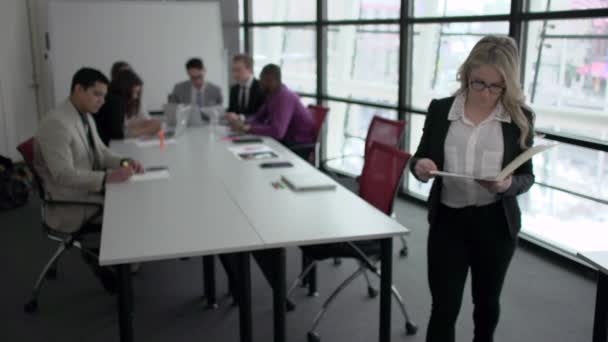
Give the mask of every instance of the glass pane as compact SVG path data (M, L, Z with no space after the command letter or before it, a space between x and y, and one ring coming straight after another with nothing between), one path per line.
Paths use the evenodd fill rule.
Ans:
M255 28L252 30L253 36L253 42L254 72L256 77L266 64L273 63L281 66L283 82L290 88L296 91L308 93L316 93L316 47L315 38L316 36L314 27L289 28L281 27L270 27L268 28Z
M245 43L244 41L245 37L245 29L242 27L240 27L239 30L239 52L245 52Z
M528 32L524 88L528 99L536 113L536 126L543 129L570 133L586 137L608 141L608 35L608 21L604 19L586 19L582 20L537 21L530 23Z
M554 11L577 10L587 9L608 8L608 1L604 0L530 0L530 11L536 12L549 11Z
M387 104L396 105L398 98L399 38L399 29L397 25L349 26L328 27L328 54L327 77L328 94L334 96Z
M331 20L342 20L365 19L375 19L400 18L400 0L333 0L327 1L328 19Z
M605 249L605 244L608 238L608 205L556 190L538 185L534 185L529 192L519 197L519 202L522 209L522 233L529 235L573 254L580 251L587 251Z
M540 155L534 156L534 168L537 182L547 184L558 187L594 198L602 199L608 201L608 155L604 152L562 143L555 148Z
M508 22L472 22L470 23L433 24L420 24L414 25L413 52L413 60L410 66L412 73L412 104L414 108L426 109L431 99L444 97L452 95L459 87L459 82L456 81L457 70L464 61L474 45L478 41L485 35L491 34L504 35L508 34Z
M253 22L273 22L296 21L314 21L316 18L316 1L284 0L252 0L252 18Z
M426 116L418 114L410 114L407 122L406 129L408 133L406 136L406 146L408 146L408 152L413 155L416 151L418 147L422 134L424 123ZM426 183L418 181L409 171L409 165L406 171L406 180L404 183L405 190L419 197L427 198L432 184L432 180Z
M489 0L467 1L430 0L414 0L414 16L419 17L431 17L454 16L470 16L487 15L508 14L510 11L510 0Z
M243 23L244 21L244 5L243 0L238 0L238 9L239 23Z
M376 115L395 120L397 119L397 112L380 108L343 103L343 102L330 101L328 105L330 109L327 120L327 136L325 144L325 159L340 158L344 156L353 157L347 160L340 160L336 163L330 164L329 166L339 165L339 167L345 167L352 173L359 174L362 163L362 157L364 153L365 140L368 128L372 118Z

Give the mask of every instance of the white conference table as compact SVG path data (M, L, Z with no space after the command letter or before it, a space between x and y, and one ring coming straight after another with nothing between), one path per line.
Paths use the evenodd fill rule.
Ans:
M192 127L163 150L157 146L139 147L132 141L112 142L111 148L121 155L139 160L146 166L169 166L170 177L165 179L107 185L100 256L100 265L117 265L120 281L118 303L121 342L132 341L132 291L128 267L129 263L239 252L239 272L242 276L240 312L241 341L252 341L252 333L249 252L262 249L279 248L278 279L283 279L273 292L275 336L274 341L286 341L285 306L285 256L284 247L368 239L382 239L380 311L380 342L390 342L392 263L392 237L409 233L407 229L337 183L334 191L294 192L287 188L277 189L270 183L279 181L281 175L293 172L321 172L272 139L264 137L264 144L270 146L279 156L276 160L289 161L295 166L290 168L263 169L258 166L262 161L240 161L228 148L237 145L224 138L228 132L225 127Z
M598 269L597 291L595 309L592 342L606 342L608 339L608 251L589 251L587 252L579 252L578 257L587 262Z

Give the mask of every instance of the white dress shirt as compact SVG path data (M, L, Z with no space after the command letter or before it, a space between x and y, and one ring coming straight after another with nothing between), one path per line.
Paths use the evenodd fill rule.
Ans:
M504 151L504 147L502 127L502 122L510 122L511 120L500 101L490 115L476 126L464 116L465 94L460 94L456 96L447 118L451 122L444 145L444 171L475 176L479 178L486 178L495 177L501 171ZM441 195L441 201L444 205L454 208L460 208L468 206L481 206L493 203L498 199L496 194L490 192L478 184L475 180L451 177L444 177Z
M192 84L191 91L191 104L192 104L194 108L195 106L200 107L204 107L204 94L205 84L203 84L203 86L199 89L195 88ZM198 102L197 104L197 99L198 93L200 93L201 99L201 105L199 106Z

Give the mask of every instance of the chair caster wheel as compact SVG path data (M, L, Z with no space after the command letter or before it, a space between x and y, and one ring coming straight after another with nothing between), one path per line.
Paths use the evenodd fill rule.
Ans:
M378 296L378 290L372 287L368 287L368 294L369 298L374 298Z
M218 307L220 306L216 303L208 303L207 308L213 310L220 308Z
M24 305L24 311L27 313L33 313L37 312L38 308L38 303L36 299L33 299Z
M339 258L334 258L333 262L334 266L338 266L342 264L342 260Z
M406 335L410 336L416 334L418 330L418 328L416 324L411 322L406 322L405 329L406 331Z
M312 331L311 331L307 333L307 338L308 342L320 342L320 337L316 332Z
M405 247L403 247L400 251L399 253L401 257L407 257L408 255L408 249Z
M46 279L53 280L57 279L57 269L53 268L51 270L50 268L46 274Z
M310 292L306 295L309 297L318 297L319 295L320 294L316 291L312 292Z
M296 305L290 298L286 299L286 311L289 312L294 311L296 307Z

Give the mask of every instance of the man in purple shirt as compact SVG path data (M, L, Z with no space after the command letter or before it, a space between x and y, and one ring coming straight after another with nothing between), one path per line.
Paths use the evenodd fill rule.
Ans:
M234 131L269 136L281 142L288 147L315 143L314 120L307 108L302 105L299 96L281 82L281 68L274 64L268 64L262 70L260 76L260 83L267 96L265 102L256 113L245 121L241 121L238 115L234 113L227 113L226 116Z

